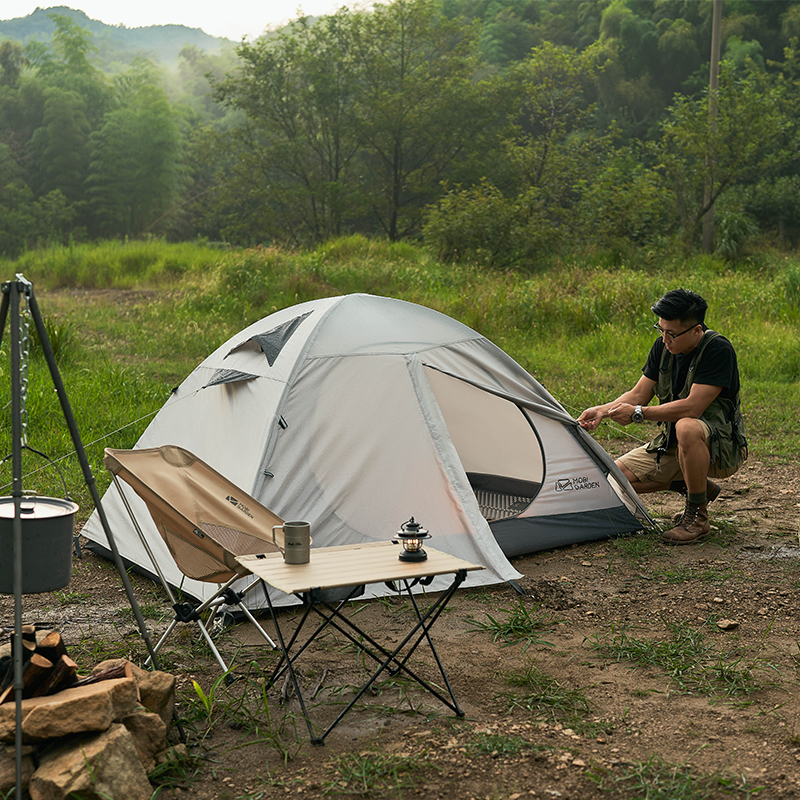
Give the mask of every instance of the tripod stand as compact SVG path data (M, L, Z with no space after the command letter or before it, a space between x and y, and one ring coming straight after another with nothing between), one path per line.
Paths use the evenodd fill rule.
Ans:
M35 325L41 346L82 471L85 483L90 492L141 635L146 645L153 669L159 669L155 651L102 505L99 493L67 396L31 283L18 273L15 281L3 283L0 305L0 345L9 313L11 318L11 385L13 498L14 514L12 531L13 549L14 629L12 643L14 654L13 670L16 711L15 745L16 755L16 800L22 799L22 712L21 708L23 687L22 632L22 543L23 529L21 507L23 494L22 483L22 453L24 436L23 415L24 388L22 383L23 355L21 345L20 326L21 302L25 302Z

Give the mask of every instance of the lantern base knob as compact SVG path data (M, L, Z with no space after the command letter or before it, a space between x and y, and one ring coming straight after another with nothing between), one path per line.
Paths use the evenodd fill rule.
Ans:
M419 562L427 560L427 554L423 548L419 548L418 550L412 551L402 550L399 555L399 560L407 562Z

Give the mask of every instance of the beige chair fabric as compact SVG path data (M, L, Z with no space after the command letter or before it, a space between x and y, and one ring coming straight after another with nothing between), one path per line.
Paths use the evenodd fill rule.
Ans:
M245 573L235 556L278 551L272 540L272 527L282 524L283 520L184 448L172 445L138 450L105 450L104 464L114 476L126 482L142 498L182 574L197 580L220 583ZM281 531L277 531L278 542L282 544Z
M220 606L238 607L272 648L275 644L243 602L247 593L258 584L254 581L241 592L234 591L232 584L250 571L235 561L237 556L279 552L272 538L272 528L282 524L283 520L184 448L169 445L137 450L105 450L104 463L112 474L155 572L165 587L176 615L155 647L157 653L179 622L196 622L224 673L229 669L201 618L207 610L214 614ZM145 504L179 570L190 579L218 584L213 593L198 605L178 601L165 577L163 564L159 564L125 496L120 480L129 485ZM278 531L277 543L283 545L282 531Z

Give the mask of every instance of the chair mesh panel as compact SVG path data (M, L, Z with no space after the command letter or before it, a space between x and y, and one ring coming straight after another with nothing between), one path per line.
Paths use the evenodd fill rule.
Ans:
M475 489L474 492L482 514L487 521L494 521L514 517L523 511L531 502L531 498L516 496L483 490Z
M213 523L201 522L202 531L225 550L238 556L277 551L277 547L270 542L234 528Z
M196 580L214 582L224 582L235 574L225 564L201 547L194 546L162 524L160 526L162 535L176 562L181 565L181 571L188 577Z

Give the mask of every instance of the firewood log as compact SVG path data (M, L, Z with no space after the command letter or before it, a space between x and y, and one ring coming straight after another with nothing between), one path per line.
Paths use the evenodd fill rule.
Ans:
M70 657L63 653L40 682L31 695L33 697L45 696L54 694L73 685L76 681L77 665Z
M66 654L66 649L61 634L56 631L50 631L39 643L36 647L36 652L43 656L55 664L58 662L61 656Z
M33 694L41 683L53 669L53 663L48 659L37 653L33 653L30 658L25 668L23 675L23 698L28 698L34 696Z
M133 676L132 670L128 661L122 659L107 668L94 673L85 677L79 678L74 685L79 686L89 685L106 680L129 677Z

